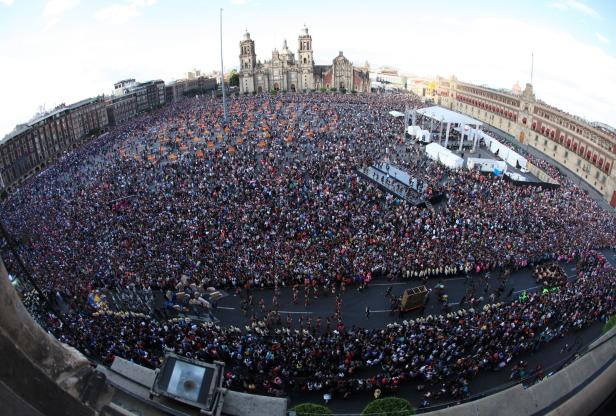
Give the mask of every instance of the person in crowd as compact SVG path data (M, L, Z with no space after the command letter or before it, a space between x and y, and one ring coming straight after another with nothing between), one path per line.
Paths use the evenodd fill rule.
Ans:
M230 99L228 123L223 123L221 101L202 97L180 101L137 118L82 146L30 180L1 203L3 223L20 241L19 249L39 286L47 293L61 292L71 305L62 322L52 313L39 313L39 320L59 339L109 364L118 356L152 368L159 366L166 351L203 361L222 360L227 364L224 386L236 390L276 395L297 391L322 391L334 397L348 398L356 391L390 392L409 380L425 385L424 406L446 394L459 399L469 396L469 380L481 372L511 366L521 354L613 314L616 275L597 249L614 246L616 220L578 187L541 162L536 163L559 179L561 186L553 188L515 186L502 178L465 170L453 171L425 157L418 145L408 144L401 135L402 121L387 114L393 108L422 106L417 96L397 94L261 94ZM443 314L373 329L344 326L341 294L349 284L361 291L376 275L389 279L412 279L426 283L428 278L520 268L543 261L578 261L577 278L546 294L527 292L508 303L491 303L475 310L482 299L470 294L464 308L451 312L446 302ZM186 319L157 320L148 315L95 309L87 304L88 295L97 289L120 290L158 288L187 303L213 287L246 294L240 308L252 321L244 329L191 322ZM260 293L259 311L254 307L253 294L265 288L291 288L296 304L303 284L306 309L311 299L330 290L336 297L336 309L323 328L302 322L299 329L267 311ZM385 160L422 182L422 192L447 194L444 209L432 210L402 201L359 176L357 170ZM15 267L15 261L7 256L7 267ZM520 363L514 377L523 376ZM29 297L32 311L37 298Z

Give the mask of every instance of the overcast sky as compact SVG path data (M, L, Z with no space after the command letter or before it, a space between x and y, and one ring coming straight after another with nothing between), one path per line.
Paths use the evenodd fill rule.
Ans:
M219 8L224 8L224 50L225 71L238 66L239 42L246 28L255 41L258 59L269 59L273 47L280 49L285 38L292 50L297 50L297 37L305 24L312 35L316 64L327 64L341 51L357 65L367 61L374 67L389 65L409 73L428 76L455 74L460 80L508 89L518 80L522 86L530 80L531 52L535 54L534 89L540 99L572 113L616 126L616 1L581 0L453 1L436 0L374 1L312 0L307 2L256 0L0 0L0 76L3 82L0 103L0 138L18 123L27 121L42 104L49 109L62 102L68 103L111 91L115 81L130 77L141 81L160 78L166 81L182 77L193 66L207 71L219 69Z

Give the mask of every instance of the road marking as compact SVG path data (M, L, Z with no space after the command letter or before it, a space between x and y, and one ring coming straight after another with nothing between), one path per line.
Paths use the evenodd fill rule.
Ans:
M283 314L314 314L314 312L308 311L278 311L278 313Z
M234 310L237 308L231 307L227 307L219 306L213 309L217 309L230 310Z
M530 291L538 288L541 286L535 286L533 287L532 287L516 291L513 292L513 294L515 294L520 293L526 291Z
M392 310L390 309L386 310L370 310L370 313L383 313L392 312Z
M368 287L375 286L389 286L400 285L404 285L414 283L412 282L396 282L394 283L382 283L368 284L367 288Z

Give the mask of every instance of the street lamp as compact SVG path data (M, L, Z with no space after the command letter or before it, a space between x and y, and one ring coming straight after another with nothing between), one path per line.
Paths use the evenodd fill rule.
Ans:
M223 10L221 7L220 12L220 49L221 71L221 75L222 95L223 103L224 119L225 123L228 121L227 108L225 88L224 79L224 73L223 56L222 43L223 45L222 38L222 14Z

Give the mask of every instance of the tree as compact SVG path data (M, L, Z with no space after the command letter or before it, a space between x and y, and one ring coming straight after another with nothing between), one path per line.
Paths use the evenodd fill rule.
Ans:
M415 414L415 410L412 406L409 401L401 398L393 397L389 397L375 400L367 405L362 412L362 416L409 416Z
M330 409L322 405L310 403L304 403L296 406L289 410L296 412L297 416L328 416L333 414Z
M320 90L320 92L324 93L325 92L328 90L324 87L321 87Z
M238 72L234 69L232 69L230 74L229 81L229 86L238 86L239 88L239 76Z

